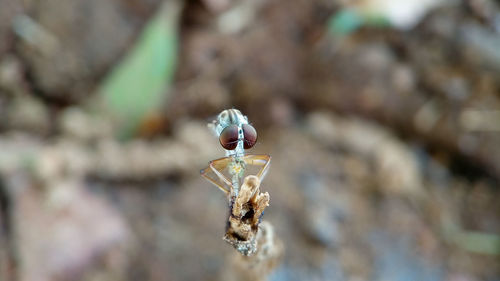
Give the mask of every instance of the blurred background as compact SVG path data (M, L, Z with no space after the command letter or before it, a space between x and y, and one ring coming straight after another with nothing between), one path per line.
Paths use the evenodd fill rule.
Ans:
M272 166L261 187L272 199L263 219L270 221L286 247L282 262L267 279L271 280L500 281L500 4L492 0L298 0L293 2L282 0L0 0L0 280L236 280L231 263L236 251L222 240L228 210L225 195L198 175L210 160L224 156L224 151L206 125L223 109L236 107L246 114L259 133L258 144L249 152L271 154Z

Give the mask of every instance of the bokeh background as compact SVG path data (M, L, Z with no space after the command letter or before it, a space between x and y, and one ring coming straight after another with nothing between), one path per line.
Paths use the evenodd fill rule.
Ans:
M246 114L260 135L253 153L271 154L272 166L261 188L272 197L264 218L273 224L286 249L281 263L268 280L500 281L500 4L492 0L299 0L295 1L277 0L0 0L0 280L235 280L231 264L235 251L222 240L228 206L222 193L198 175L210 160L224 156L224 152L206 125L223 109L236 107Z

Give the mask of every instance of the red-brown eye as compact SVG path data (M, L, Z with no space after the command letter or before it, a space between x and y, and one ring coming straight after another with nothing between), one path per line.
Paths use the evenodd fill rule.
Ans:
M234 125L229 125L222 131L219 137L220 144L227 150L233 150L237 147L238 141L238 126Z
M253 126L247 124L243 124L242 126L244 137L244 149L248 149L252 148L255 144L257 139L257 133Z

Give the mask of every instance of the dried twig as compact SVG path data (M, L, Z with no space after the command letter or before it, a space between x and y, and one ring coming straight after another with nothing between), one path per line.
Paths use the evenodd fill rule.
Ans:
M233 265L231 273L237 275L228 277L229 281L232 277L245 278L245 280L265 280L270 272L279 264L283 251L283 245L279 238L275 235L274 228L269 222L261 221L264 210L269 204L269 192L260 193L260 181L258 177L251 175L245 178L237 196L233 193L228 196L230 207L228 222L224 240L233 246L240 253L236 257L232 256L231 261Z
M270 271L279 264L283 251L283 247L282 243L274 233L274 229L270 223L265 221L261 223L261 219L265 208L269 205L270 198L268 192L260 193L260 181L257 176L249 175L244 180L237 196L233 193L229 195L230 211L226 232L224 239L234 247L242 254L236 258L232 258L234 265L235 273L239 276L245 276L253 280L264 280Z
M235 195L234 192L230 194L230 211L226 233L224 237L224 240L231 244L242 254L248 256L256 252L257 248L257 242L256 237L261 216L264 210L269 204L269 193L259 193L260 180L255 176L251 175L245 178L238 195Z

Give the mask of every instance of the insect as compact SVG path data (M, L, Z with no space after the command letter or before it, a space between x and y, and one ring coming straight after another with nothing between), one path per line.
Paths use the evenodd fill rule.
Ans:
M221 112L213 122L209 124L219 139L220 144L226 150L226 157L220 158L209 162L209 166L201 171L201 175L217 187L227 195L238 195L241 180L245 172L247 165L252 165L260 167L256 176L262 181L266 174L270 163L271 157L266 154L259 155L245 154L245 150L252 148L256 144L257 138L257 133L253 126L249 124L248 119L238 109L228 109ZM230 177L224 175L226 170Z

